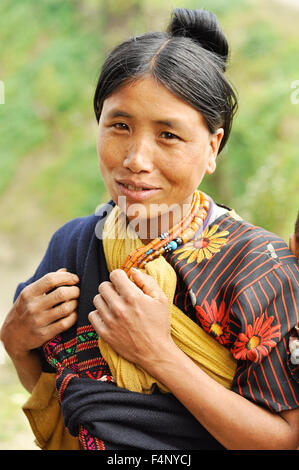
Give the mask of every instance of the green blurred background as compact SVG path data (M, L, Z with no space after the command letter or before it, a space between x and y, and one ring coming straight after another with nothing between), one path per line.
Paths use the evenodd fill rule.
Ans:
M299 0L106 0L0 0L0 80L4 83L5 103L0 105L0 287L0 326L10 306L16 285L33 273L43 254L52 232L71 218L90 214L107 196L98 168L96 149L96 122L93 111L93 94L103 58L110 49L129 36L152 30L166 29L172 7L203 8L216 13L231 46L228 77L238 91L239 108L228 145L220 156L216 173L203 183L202 188L217 201L235 208L239 214L251 222L277 233L286 240L293 229L299 205L298 197L299 179L298 165L299 157L298 137L299 121L299 95L291 86L299 77ZM19 407L28 395L19 384L8 356L0 349L0 449L34 449L33 437Z

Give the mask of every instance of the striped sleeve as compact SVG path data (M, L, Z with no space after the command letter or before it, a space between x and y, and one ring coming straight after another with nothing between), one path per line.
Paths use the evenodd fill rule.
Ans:
M289 264L278 264L269 272L252 283L235 297L230 313L230 330L234 339L231 351L238 363L233 385L233 390L246 398L275 412L293 409L299 407L299 396L298 365L293 365L290 360L289 339L291 331L299 321L299 275L297 262Z

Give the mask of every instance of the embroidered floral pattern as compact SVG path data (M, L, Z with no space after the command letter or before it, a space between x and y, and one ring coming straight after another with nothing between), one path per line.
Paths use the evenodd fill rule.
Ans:
M89 431L81 425L79 429L79 433L78 435L80 446L82 450L105 450L105 446L104 442L96 437L91 435Z
M220 343L224 345L229 343L229 335L227 330L228 320L228 311L226 311L224 301L221 302L219 309L217 307L216 301L213 299L210 306L206 300L203 304L204 308L200 306L196 305L195 307L196 311L196 315L202 326L204 330L208 332L212 336Z
M221 231L216 233L218 229L219 225L214 225L210 228L206 228L200 236L195 238L189 242L185 244L182 248L177 249L175 253L180 255L178 257L179 260L187 258L187 263L191 263L195 261L199 263L204 259L210 259L215 253L219 252L223 245L227 244L227 240L225 237L230 233L227 231Z
M280 336L280 324L271 327L274 317L272 316L265 319L265 314L263 314L254 321L252 325L250 324L247 325L245 333L239 333L237 339L231 352L236 359L246 360L247 359L253 362L258 362L263 357L269 354L270 350L278 343L272 339Z

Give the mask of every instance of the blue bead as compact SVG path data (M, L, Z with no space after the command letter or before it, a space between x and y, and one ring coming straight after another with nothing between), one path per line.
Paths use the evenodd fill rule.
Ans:
M176 242L175 241L171 241L169 244L172 250L175 250L177 247L178 246Z

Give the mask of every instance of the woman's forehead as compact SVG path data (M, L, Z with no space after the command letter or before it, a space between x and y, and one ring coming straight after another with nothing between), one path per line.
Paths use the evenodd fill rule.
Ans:
M127 83L119 88L104 101L102 112L109 118L121 117L134 118L141 114L147 116L157 123L173 126L177 126L186 122L186 118L199 123L203 123L204 121L200 113L194 108L183 100L167 89L164 85L150 77L147 77Z

